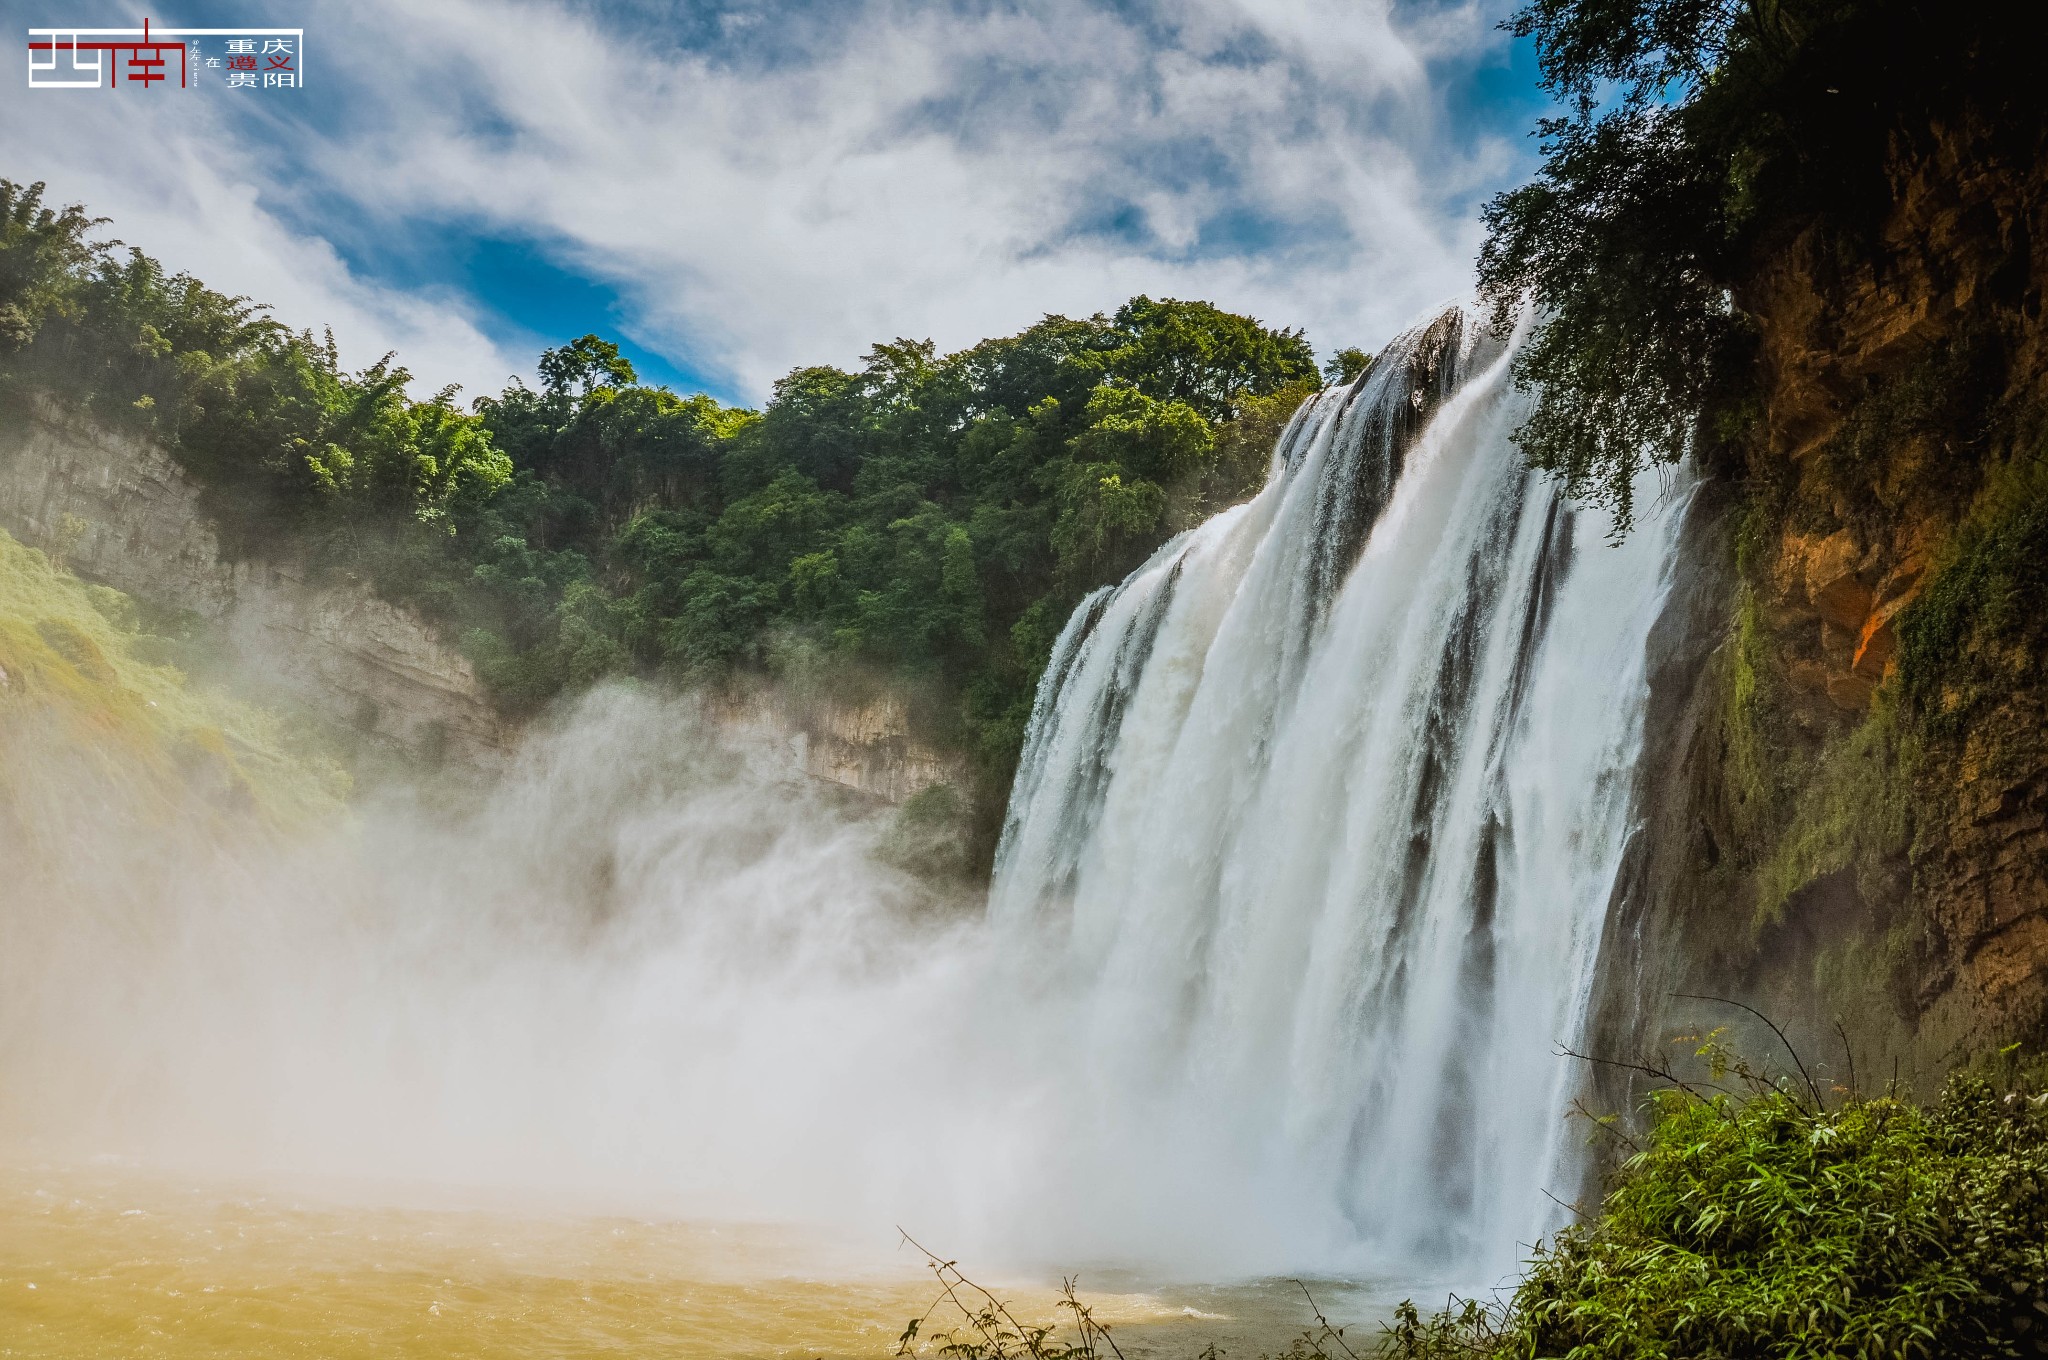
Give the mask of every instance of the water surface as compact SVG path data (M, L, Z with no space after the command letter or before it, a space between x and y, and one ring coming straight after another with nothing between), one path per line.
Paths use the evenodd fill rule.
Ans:
M455 1205L410 1209L349 1202L350 1187L241 1184L122 1165L0 1167L0 1356L269 1357L534 1356L875 1357L893 1354L907 1318L926 1313L938 1292L912 1249L823 1231ZM1227 1357L1276 1352L1311 1319L1300 1289L1290 1281L1176 1287L1098 1271L1103 1288L1082 1279L1082 1294L1130 1358L1195 1355L1212 1342ZM1311 1281L1318 1302L1341 1323L1384 1314L1388 1290ZM1057 1280L996 1278L985 1281L1028 1322L1054 1317Z

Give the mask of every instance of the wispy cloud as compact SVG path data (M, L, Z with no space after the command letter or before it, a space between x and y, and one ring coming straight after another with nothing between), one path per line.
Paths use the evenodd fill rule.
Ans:
M351 271L323 235L295 227L275 210L278 171L289 163L271 130L222 98L171 98L143 90L26 92L15 73L0 92L0 175L20 181L47 180L52 203L81 202L111 221L111 233L215 287L271 304L279 317L298 329L331 326L358 364L393 349L433 384L509 373L511 362L482 331L471 308L454 295L389 288Z
M1446 102L1443 89L1501 55L1494 4L1176 2L695 7L677 17L653 5L374 1L306 17L320 60L304 117L258 117L221 90L151 108L145 95L4 97L0 174L49 178L56 192L118 217L121 234L222 287L270 299L293 324L331 323L352 353L394 347L423 379L491 387L532 360L498 298L402 265L408 253L446 254L465 237L520 240L617 298L622 329L715 387L754 400L795 363L853 361L875 338L930 335L947 348L1020 327L1046 311L1093 312L1138 291L1204 298L1306 328L1323 347L1378 340L1420 307L1468 287L1478 197L1507 178L1522 151L1487 112Z

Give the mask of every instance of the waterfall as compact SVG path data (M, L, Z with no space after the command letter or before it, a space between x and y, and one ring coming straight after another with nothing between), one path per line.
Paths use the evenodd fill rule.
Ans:
M0 1075L35 1095L0 1122L69 1145L226 1166L556 1191L642 1212L830 1225L893 1251L897 1224L980 1268L1187 1282L1336 1274L1429 1297L1500 1280L1561 1213L1542 1192L1571 1197L1581 1135L1561 1118L1578 1074L1553 1046L1578 1039L1627 825L1646 696L1646 638L1662 607L1685 497L1640 487L1641 522L1624 540L1525 466L1510 437L1527 409L1506 374L1509 345L1454 309L1398 339L1359 380L1310 400L1278 441L1264 491L1167 544L1127 580L1082 601L1056 643L1027 736L986 916L940 909L930 891L876 860L881 827L797 779L781 747L726 738L688 699L603 689L530 738L475 809L429 819L412 794L368 801L345 833L234 852L190 835L98 828L26 909L0 914Z
M1507 374L1510 347L1457 307L1399 337L1360 378L1306 402L1280 439L1263 492L1169 542L1126 580L1081 602L1058 640L1036 700L997 864L990 918L1073 1003L1077 1081L1117 1128L1199 1129L1207 1165L1281 1199L1300 1232L1353 1239L1368 1268L1505 1272L1559 1213L1543 1190L1570 1197L1580 1136L1562 1118L1578 1074L1555 1050L1581 1033L1608 898L1628 832L1630 778L1642 741L1646 637L1664 599L1684 494L1644 487L1649 513L1617 544L1606 521L1527 468L1511 438L1527 409Z

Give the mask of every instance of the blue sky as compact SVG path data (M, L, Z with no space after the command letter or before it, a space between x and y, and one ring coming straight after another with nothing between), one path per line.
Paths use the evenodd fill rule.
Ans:
M268 301L290 325L333 328L351 364L394 350L424 385L488 391L531 369L538 349L593 330L618 340L646 379L753 403L796 364L853 364L873 340L931 336L947 349L1018 329L1043 313L1106 311L1134 292L1200 298L1306 330L1320 350L1379 343L1418 311L1468 289L1480 205L1533 164L1527 132L1541 107L1530 54L1496 29L1508 3L1206 0L664 5L631 0L598 3L98 4L76 0L3 0L17 42L31 24L304 27L308 85L297 91L28 90L22 74L0 79L0 176L49 182L51 195L113 218L112 232L220 288Z

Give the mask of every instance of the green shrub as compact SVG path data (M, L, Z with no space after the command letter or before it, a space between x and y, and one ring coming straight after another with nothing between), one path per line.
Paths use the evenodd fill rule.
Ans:
M1657 1094L1651 1141L1621 1169L1597 1221L1565 1230L1531 1262L1527 1276L1504 1302L1425 1317L1406 1309L1387 1339L1385 1354L1416 1360L1472 1355L1620 1360L1638 1357L2010 1357L2048 1354L2048 1098L2024 1086L2003 1093L1979 1075L1953 1078L1935 1107L1923 1110L1896 1098L1848 1099L1838 1109L1820 1110L1788 1089L1768 1089L1748 1099L1670 1090Z

